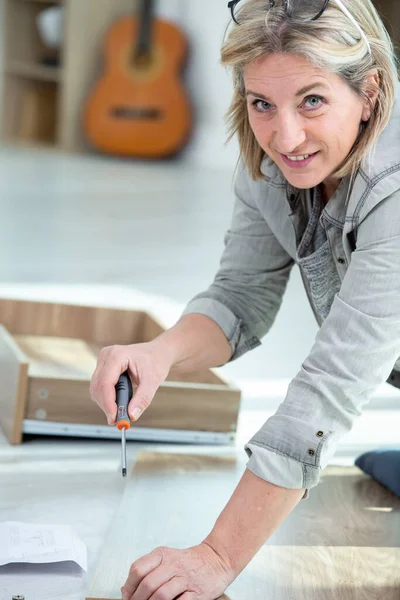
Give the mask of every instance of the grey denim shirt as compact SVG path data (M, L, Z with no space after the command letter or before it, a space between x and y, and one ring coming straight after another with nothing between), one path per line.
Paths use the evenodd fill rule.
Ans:
M308 490L318 484L321 471L333 457L339 441L350 429L377 387L400 369L400 107L398 94L390 122L355 177L344 178L327 205L319 207L313 190L300 190L290 186L276 165L266 157L262 163L263 180L253 181L242 163L235 179L235 205L231 224L225 238L225 248L216 277L209 289L193 298L183 313L198 313L208 316L218 324L230 342L233 360L260 344L260 340L270 329L278 312L293 264L299 265L309 301L320 326L314 345L289 386L285 400L245 446L249 459L247 466L254 474L278 486Z

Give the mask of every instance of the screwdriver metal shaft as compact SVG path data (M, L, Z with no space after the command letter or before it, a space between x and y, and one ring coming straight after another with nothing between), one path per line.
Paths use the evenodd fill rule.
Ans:
M121 455L122 472L122 476L125 477L127 476L126 452L126 430L124 426L121 431L122 433L122 444L121 451L122 457Z
M128 371L121 374L115 388L116 392L117 414L117 427L121 432L121 450L122 476L127 477L126 452L126 432L130 427L130 419L128 413L128 406L133 394L133 390Z

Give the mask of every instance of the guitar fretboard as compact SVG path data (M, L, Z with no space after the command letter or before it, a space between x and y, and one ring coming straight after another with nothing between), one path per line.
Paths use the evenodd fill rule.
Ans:
M140 0L139 21L139 28L137 40L135 36L135 45L134 58L146 56L150 54L152 39L152 24L153 18L154 0Z

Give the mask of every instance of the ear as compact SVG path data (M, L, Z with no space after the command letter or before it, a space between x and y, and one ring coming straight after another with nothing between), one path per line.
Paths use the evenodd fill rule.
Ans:
M370 72L366 79L364 83L364 95L365 99L363 107L362 117L362 121L366 122L370 119L372 107L374 107L379 93L380 85L379 76L376 70Z

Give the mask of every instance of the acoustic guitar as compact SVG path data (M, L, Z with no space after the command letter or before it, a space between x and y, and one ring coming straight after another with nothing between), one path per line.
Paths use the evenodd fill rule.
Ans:
M137 17L123 17L113 24L107 34L105 42L106 69L86 102L83 118L83 128L89 142L97 149L106 153L141 158L164 158L178 153L188 141L192 126L192 112L189 99L180 78L182 69L186 60L188 43L184 35L173 23L154 17L153 0L141 0L141 6Z

